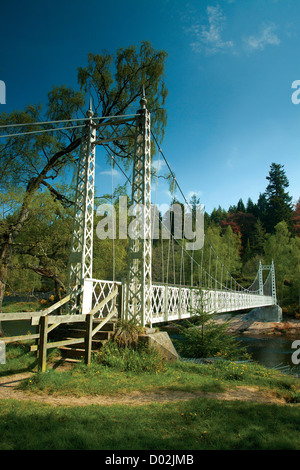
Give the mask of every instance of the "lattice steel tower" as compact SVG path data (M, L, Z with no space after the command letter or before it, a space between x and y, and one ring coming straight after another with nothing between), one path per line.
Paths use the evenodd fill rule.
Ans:
M82 137L77 175L77 180L73 226L71 249L69 264L69 269L68 292L71 297L70 306L72 314L81 313L83 290L83 283L85 278L92 278L93 244L93 232L94 198L95 166L95 147L96 131L95 126L92 120L93 114L90 100L90 106L86 116L90 118L87 125L83 130Z
M150 114L146 107L147 102L144 91L143 96L140 102L141 108L136 119L136 130L134 154L133 176L132 183L132 196L130 218L130 222L128 230L129 238L129 262L127 286L126 293L125 316L128 319L133 319L139 324L143 326L147 324L151 324L151 296L152 274L151 213L151 163Z

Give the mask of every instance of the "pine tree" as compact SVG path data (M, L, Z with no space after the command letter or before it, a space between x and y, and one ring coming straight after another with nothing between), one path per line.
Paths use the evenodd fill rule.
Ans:
M291 215L292 209L291 205L292 197L284 190L289 187L289 182L285 173L284 167L280 164L272 163L270 169L269 176L265 177L269 182L265 192L267 203L267 208L266 227L269 232L273 232L276 225L282 221L286 222L289 228L291 228Z

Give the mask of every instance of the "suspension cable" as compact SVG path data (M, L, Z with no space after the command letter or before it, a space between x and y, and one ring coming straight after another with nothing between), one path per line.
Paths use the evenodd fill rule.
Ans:
M78 125L66 127L57 128L47 129L32 131L25 132L13 134L0 135L0 138L7 138L23 136L35 134L39 134L47 132L51 132L64 130L80 128L85 127L85 126L83 123L82 125Z

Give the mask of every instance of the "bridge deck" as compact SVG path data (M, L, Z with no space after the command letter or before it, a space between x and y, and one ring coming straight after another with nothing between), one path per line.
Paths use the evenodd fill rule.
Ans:
M272 305L275 303L274 297L245 291L215 290L203 289L168 285L152 284L151 290L152 294L151 299L151 323L158 323L180 319L189 318L193 312L200 308L209 313L222 313ZM120 295L122 290L123 303L125 299L126 286L118 282L104 280L86 279L84 288L85 296L83 306L83 313L86 313L100 303L102 299L108 296L116 286L118 286ZM99 317L107 315L115 307L112 300L104 308L99 310Z

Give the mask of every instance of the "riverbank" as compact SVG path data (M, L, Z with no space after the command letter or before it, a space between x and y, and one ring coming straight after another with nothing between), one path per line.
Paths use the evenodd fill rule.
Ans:
M227 329L228 333L253 336L260 335L277 335L275 336L287 335L300 338L300 320L292 320L277 322L258 321L249 313L243 314L222 314L214 316L214 321L219 324L227 323L228 327Z

